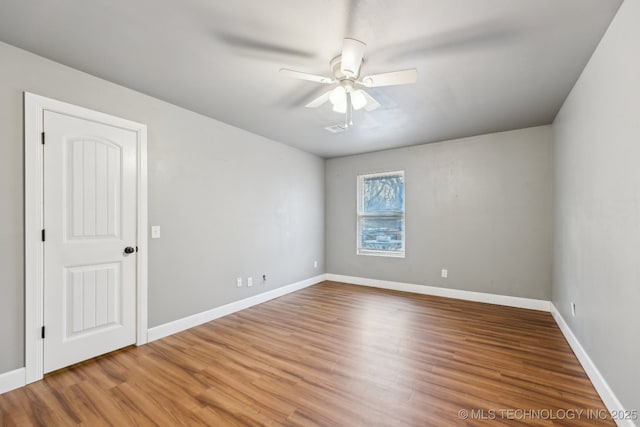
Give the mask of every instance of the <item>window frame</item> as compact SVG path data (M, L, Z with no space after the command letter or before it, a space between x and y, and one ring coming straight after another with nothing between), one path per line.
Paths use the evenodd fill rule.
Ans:
M392 258L405 258L406 250L406 193L405 170L389 170L389 171L361 174L357 175L357 185L356 228L356 255L391 257ZM384 176L397 176L402 178L403 187L402 208L402 213L401 217L402 223L402 234L401 232L402 251L396 251L369 249L362 247L362 234L363 230L362 223L364 218L371 217L380 217L387 216L395 218L400 215L379 215L365 214L363 210L364 192L364 181L371 178L382 177Z

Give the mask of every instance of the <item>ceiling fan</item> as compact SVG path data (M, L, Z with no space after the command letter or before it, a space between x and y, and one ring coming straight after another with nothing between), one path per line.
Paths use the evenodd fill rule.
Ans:
M381 105L368 93L362 88L369 88L416 83L417 79L417 72L415 68L360 77L366 43L352 38L344 38L342 53L331 60L330 65L333 77L326 77L293 70L285 68L280 68L280 73L295 78L328 85L339 84L335 87L305 105L309 108L317 108L329 101L333 106L333 111L345 114L345 129L353 125L353 111L363 109L367 111L373 111Z

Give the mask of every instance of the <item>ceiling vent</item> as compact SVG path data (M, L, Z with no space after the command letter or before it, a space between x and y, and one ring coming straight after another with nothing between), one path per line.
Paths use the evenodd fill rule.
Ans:
M325 127L326 130L332 133L340 133L345 131L346 129L346 127L342 125L336 124L336 125Z

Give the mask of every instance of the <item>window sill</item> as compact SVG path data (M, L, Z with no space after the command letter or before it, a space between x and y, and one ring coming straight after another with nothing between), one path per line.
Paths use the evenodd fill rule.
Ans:
M396 258L405 258L405 253L391 252L382 251L362 250L358 250L356 255L373 256L383 257Z

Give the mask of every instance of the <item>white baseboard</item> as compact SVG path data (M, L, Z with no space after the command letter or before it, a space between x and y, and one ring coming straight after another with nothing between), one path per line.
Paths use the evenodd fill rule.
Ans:
M624 408L598 369L567 324L562 316L553 303L550 303L551 314L558 325L560 329L582 366L608 410L614 413L624 413ZM623 427L637 427L633 420L615 420L618 426Z
M241 300L237 301L196 314L148 329L148 343L199 325L262 303L270 300L296 291L319 283L325 280L325 273L317 276L275 289Z
M508 306L550 312L550 301L518 297L477 292L421 285L356 277L333 274L327 274L326 280L393 290L458 299L479 302Z
M23 386L26 384L26 368L20 368L15 370L0 374L0 394L5 393Z

